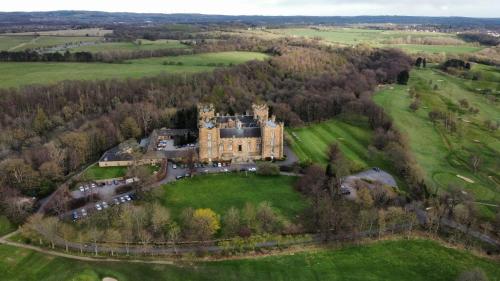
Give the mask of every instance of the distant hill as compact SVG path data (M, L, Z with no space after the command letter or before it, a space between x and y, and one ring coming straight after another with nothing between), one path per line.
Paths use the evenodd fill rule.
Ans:
M383 23L404 24L447 25L451 27L492 28L496 29L500 28L500 18L479 18L457 17L425 17L403 16L353 16L349 17L337 16L330 17L318 16L239 16L217 15L191 14L171 14L149 13L112 13L92 11L51 11L49 12L0 12L0 26L27 25L43 25L47 26L54 25L70 25L74 24L85 25L145 24L190 23L237 23L249 25L281 25L314 24L379 24Z

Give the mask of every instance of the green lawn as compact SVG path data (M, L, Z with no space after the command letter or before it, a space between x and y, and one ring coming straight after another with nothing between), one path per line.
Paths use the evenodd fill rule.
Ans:
M247 202L256 205L264 201L269 201L275 209L288 218L293 219L302 212L307 205L307 201L302 195L295 191L292 185L296 179L295 177L281 176L275 176L267 177L240 173L242 174L213 175L197 176L193 178L181 180L164 186L164 193L160 199L164 206L171 210L175 218L178 217L182 210L189 207L195 208L210 208L222 216L231 206L241 209Z
M267 55L261 53L251 52L222 52L220 53L209 53L190 55L171 57L162 57L132 60L125 63L118 64L102 63L57 63L35 62L31 63L15 62L0 62L0 87L17 87L30 84L50 84L65 80L78 80L115 79L135 78L158 75L164 73L193 73L197 72L210 71L214 69L213 64L218 64L226 66L230 64L239 64L253 59L261 60L266 59ZM180 62L184 65L164 65L163 62Z
M15 226L3 215L0 215L0 236L7 234L15 230Z
M361 246L351 246L333 250L322 250L285 255L272 256L260 258L186 264L182 266L115 262L91 262L79 261L58 257L47 256L33 251L0 245L0 280L19 281L77 280L98 281L105 277L114 277L120 281L153 280L240 280L344 280L425 281L454 281L461 272L478 267L486 272L490 281L500 280L500 268L497 262L474 256L466 252L444 247L434 242L425 240L412 240L410 241L387 241Z
M411 149L420 165L426 173L427 182L433 190L446 189L451 184L462 186L475 195L477 200L493 203L500 203L500 162L500 131L492 132L486 130L483 125L484 120L500 120L500 111L498 105L475 91L483 81L464 80L445 74L433 69L411 71L409 86L396 86L383 90L375 95L375 101L385 109L392 117L398 128L408 136ZM463 119L458 119L458 133L452 134L446 132L442 125L434 125L429 121L428 112L433 109L455 112L456 116ZM407 91L409 87L415 87L421 96L422 107L414 113L409 110L410 98ZM458 101L465 98L473 106L480 110L478 114L474 115L459 108ZM470 167L470 157L474 154L479 155L482 163L478 173L473 173ZM495 209L482 207L483 214L488 217L493 217ZM461 175L471 179L475 182L469 183L460 179L455 175ZM438 89L434 90L436 84Z
M292 149L301 161L311 161L326 166L327 162L327 152L329 145L336 142L339 146L345 157L352 161L354 171L359 171L371 167L379 167L390 172L395 176L399 186L405 188L404 183L396 175L391 165L383 156L383 154L374 150L370 151L368 148L372 142L372 131L365 120L345 121L341 119L332 119L332 120L297 128L287 128L287 133L291 142L290 144Z
M118 42L100 43L95 45L85 46L70 49L71 52L85 51L90 52L120 51L131 51L146 50L169 49L184 49L189 48L189 46L182 44L177 40L158 40L154 41L144 40L140 40L136 42Z
M116 178L125 176L125 175L127 171L127 167L99 167L98 164L94 164L86 170L84 174L82 175L82 179L87 180L98 180Z

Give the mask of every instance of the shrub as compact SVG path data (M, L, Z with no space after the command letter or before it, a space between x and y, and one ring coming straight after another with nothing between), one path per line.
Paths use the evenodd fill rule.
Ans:
M270 176L279 175L280 172L279 167L278 165L268 162L262 162L257 165L258 167L257 172L259 175Z

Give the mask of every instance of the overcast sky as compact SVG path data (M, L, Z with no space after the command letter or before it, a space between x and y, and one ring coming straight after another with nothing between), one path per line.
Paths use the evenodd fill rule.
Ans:
M500 17L500 0L265 0L138 0L35 0L11 1L3 0L0 6L0 11L41 11L64 10L84 10L118 12L184 13L222 14L231 15L303 15L326 16L379 15L445 16L494 17Z

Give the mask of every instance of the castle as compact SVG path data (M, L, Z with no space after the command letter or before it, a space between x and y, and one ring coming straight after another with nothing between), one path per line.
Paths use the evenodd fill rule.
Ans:
M198 104L199 154L199 160L204 162L221 161L231 161L235 163L247 162L255 160L266 159L283 159L283 139L284 123L275 121L275 116L269 117L269 109L267 105L252 104L253 115L248 114L240 115L236 114L232 116L216 114L213 104Z

